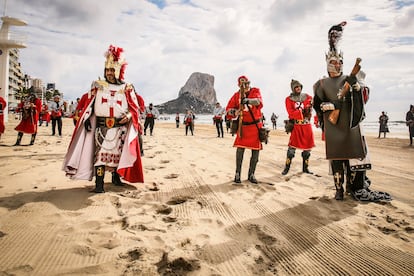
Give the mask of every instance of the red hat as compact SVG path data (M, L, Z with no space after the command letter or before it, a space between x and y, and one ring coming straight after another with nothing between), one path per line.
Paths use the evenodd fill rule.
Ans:
M245 81L249 81L247 77L243 75L244 76L240 76L238 79L238 84L240 84L240 82L243 78Z

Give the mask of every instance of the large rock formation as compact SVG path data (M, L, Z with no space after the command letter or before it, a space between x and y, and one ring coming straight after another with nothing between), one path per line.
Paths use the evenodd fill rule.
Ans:
M191 74L185 85L180 89L177 99L166 102L157 106L160 113L173 114L177 112L184 113L187 109L191 109L197 114L207 114L212 113L214 106L217 101L216 93L214 87L214 76L208 74L196 72Z

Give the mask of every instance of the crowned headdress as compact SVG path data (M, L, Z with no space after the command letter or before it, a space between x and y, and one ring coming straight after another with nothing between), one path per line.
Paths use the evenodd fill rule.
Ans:
M114 68L115 70L115 75L116 79L121 80L125 79L124 78L124 74L127 63L124 57L123 52L123 48L118 47L111 45L110 45L104 56L105 56L106 59L105 64L105 68Z
M329 50L326 54L326 60L327 64L328 72L335 71L334 68L330 68L330 61L335 60L341 62L342 65L343 61L343 55L342 51L339 51L338 47L339 41L342 39L343 27L348 23L344 21L336 25L334 25L329 29L328 34ZM341 71L342 73L342 68Z

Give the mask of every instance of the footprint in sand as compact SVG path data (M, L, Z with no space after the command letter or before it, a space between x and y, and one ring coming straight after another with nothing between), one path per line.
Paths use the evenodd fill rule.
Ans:
M85 245L77 245L73 247L73 252L76 254L83 256L96 256L97 253L96 250L95 250L89 246Z
M189 200L194 198L190 196L174 196L176 197L172 197L167 203L169 205L176 205L184 203Z
M159 214L169 215L172 211L172 208L168 206L164 205L161 206L156 209L156 213Z
M148 251L144 248L134 248L125 253L119 255L120 258L129 260L130 261L134 261L139 260L142 255Z
M200 269L201 268L199 259L191 259L187 260L187 259L183 257L179 257L171 261L169 260L167 252L164 252L162 258L159 263L154 264L158 267L157 271L162 275L186 275L188 271L189 272L193 272Z
M175 174L174 173L170 174L164 177L164 178L168 179L172 179L180 177L179 176L179 174Z

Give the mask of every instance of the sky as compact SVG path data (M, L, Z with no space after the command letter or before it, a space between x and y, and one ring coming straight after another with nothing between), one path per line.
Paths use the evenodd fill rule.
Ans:
M26 35L27 48L20 49L20 63L25 74L42 79L44 83L54 83L66 100L74 100L90 89L91 82L104 74L104 53L111 44L123 48L128 64L125 75L125 80L134 84L138 93L142 95L146 103L160 104L178 97L178 93L193 72L207 73L214 76L217 99L224 107L237 89L237 77L247 75L253 87L258 87L262 93L265 116L269 117L273 111L281 119L287 118L284 101L291 92L290 83L292 79L299 80L303 85L303 92L313 95L312 85L319 79L327 75L325 57L328 47L327 33L330 27L343 21L347 22L338 48L344 53L344 73L349 74L357 57L362 58L361 66L366 75L365 83L371 88L370 99L366 106L368 120L377 120L382 110L390 114L390 120L405 120L405 114L414 100L414 0L346 0L342 1L314 0L119 0L0 0L1 16L15 17L25 21L29 25L22 27L13 27L10 31Z

